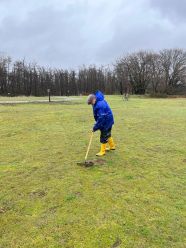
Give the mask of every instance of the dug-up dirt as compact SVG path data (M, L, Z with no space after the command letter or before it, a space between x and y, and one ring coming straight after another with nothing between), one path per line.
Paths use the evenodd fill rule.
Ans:
M85 162L78 162L77 164L81 166L87 167L91 167L97 165L102 165L106 163L106 161L102 159L96 159L94 160L89 160Z

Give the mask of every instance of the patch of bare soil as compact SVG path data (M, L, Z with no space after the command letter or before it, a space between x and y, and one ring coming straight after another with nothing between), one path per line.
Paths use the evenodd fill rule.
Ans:
M106 163L106 160L102 159L98 159L94 160L94 163L100 165L102 165Z
M96 159L94 160L89 160L85 162L78 162L77 164L81 166L87 167L91 167L95 165L102 165L106 163L106 160L102 159Z
M0 214L2 214L6 212L6 209L2 207L0 207Z
M47 193L43 190L36 190L38 191L34 191L30 193L30 196L33 197L37 198L41 198L45 196L46 196Z
M122 242L118 237L115 242L111 247L112 248L116 248L120 246Z

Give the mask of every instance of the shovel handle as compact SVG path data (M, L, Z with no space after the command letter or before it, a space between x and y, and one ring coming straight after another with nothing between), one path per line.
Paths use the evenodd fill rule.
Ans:
M89 143L85 157L85 161L87 161L87 159L90 149L93 137L93 133L94 134L92 131Z

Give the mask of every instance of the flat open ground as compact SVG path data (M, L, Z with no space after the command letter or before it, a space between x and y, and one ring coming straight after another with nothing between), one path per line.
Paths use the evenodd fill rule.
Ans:
M27 97L21 96L23 97L0 97L0 105L11 104L31 103L48 103L49 101L49 97ZM71 97L55 96L51 96L51 101L54 102L67 102L76 100L77 101L83 99L81 98L75 97Z
M105 164L95 166L91 168L85 168L75 165L79 161L83 161L87 146L93 121L91 108L85 104L85 98L75 101L70 104L35 104L1 105L0 112L0 248L119 248L184 248L186 243L185 200L186 193L185 188L186 179L185 175L186 159L186 99L153 99L131 98L129 102L123 102L119 96L106 97L113 109L116 124L113 130L113 135L117 143L117 150L104 156ZM95 133L89 158L94 159L99 149L99 134Z

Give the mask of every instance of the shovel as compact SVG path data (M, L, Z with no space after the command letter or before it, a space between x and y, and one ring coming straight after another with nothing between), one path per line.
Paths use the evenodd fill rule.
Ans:
M89 161L87 160L90 149L92 142L94 133L92 131L89 143L85 157L85 161L83 162L79 162L76 164L81 165L86 167L90 167L94 165L94 162L93 161Z

